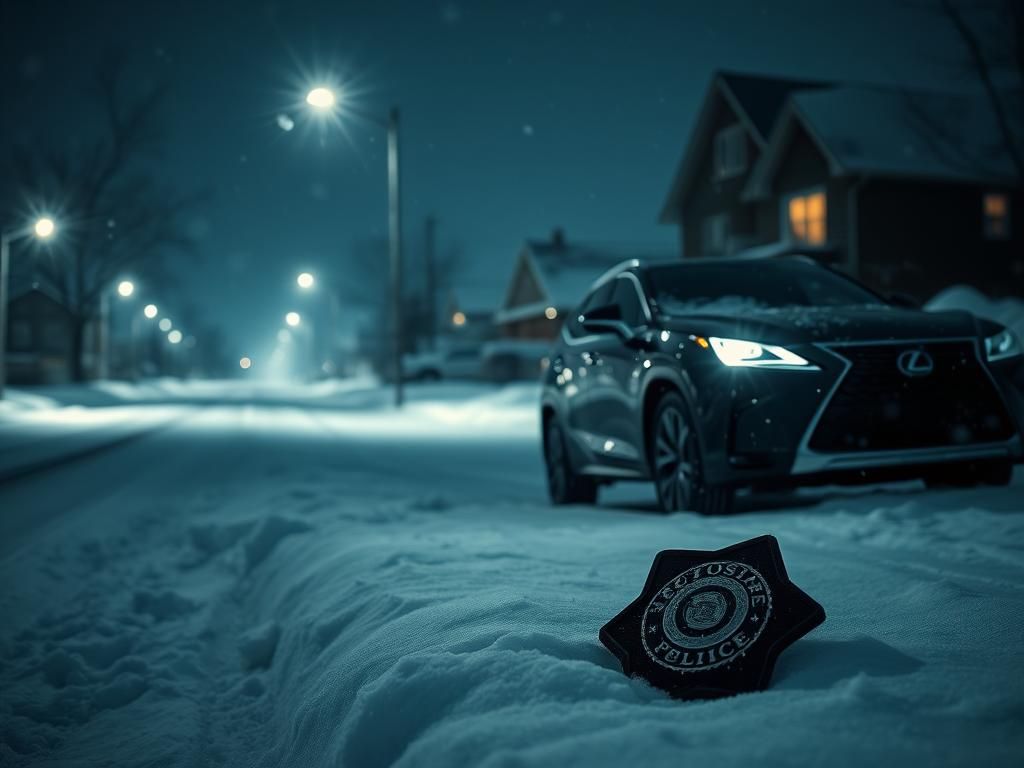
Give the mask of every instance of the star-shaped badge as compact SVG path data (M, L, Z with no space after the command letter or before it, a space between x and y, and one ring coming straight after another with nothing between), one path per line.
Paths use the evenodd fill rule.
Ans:
M626 675L641 677L677 698L710 698L763 689L769 684L777 657L784 649L825 621L824 609L789 580L776 538L765 535L716 551L664 550L655 557L642 594L600 630L600 641L618 657Z

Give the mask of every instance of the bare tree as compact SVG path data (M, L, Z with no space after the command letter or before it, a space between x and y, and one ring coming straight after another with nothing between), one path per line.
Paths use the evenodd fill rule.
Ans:
M991 4L988 9L994 16L994 22L987 25L984 32L969 21L962 8L953 0L940 0L939 7L953 27L967 50L971 67L985 91L997 123L1001 141L1014 166L1019 184L1024 184L1024 138L1020 134L1024 124L1024 96L1024 2L1020 0L999 0ZM1001 87L999 80L1000 69L1012 75L1013 81L1010 88Z
M183 216L201 199L199 194L183 195L158 182L153 166L162 138L159 130L160 110L169 93L165 81L135 91L128 86L128 59L121 53L108 53L97 66L92 93L102 119L96 136L82 145L65 145L45 149L20 147L15 151L14 170L20 186L29 196L60 201L63 218L60 249L37 265L38 276L55 292L71 313L72 378L82 380L85 376L83 357L87 326L98 316L103 296L116 278L130 268L136 276L159 273L161 257L171 252L191 251L193 245L182 223Z

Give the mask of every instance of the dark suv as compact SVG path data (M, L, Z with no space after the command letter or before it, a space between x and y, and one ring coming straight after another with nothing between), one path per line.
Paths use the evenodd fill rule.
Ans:
M735 488L914 478L937 484L1009 483L1013 463L1022 460L1023 398L1010 382L1022 361L1020 340L1007 328L964 312L927 312L885 300L849 278L802 257L779 259L718 259L644 265L634 261L616 267L598 281L563 328L545 373L542 403L544 450L550 494L554 503L594 502L599 485L620 480L654 480L662 510L690 509L709 514L731 509Z

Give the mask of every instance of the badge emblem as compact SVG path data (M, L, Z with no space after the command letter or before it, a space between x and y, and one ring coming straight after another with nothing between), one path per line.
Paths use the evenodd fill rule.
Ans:
M734 561L713 561L686 570L664 585L649 603L644 614L644 647L651 659L664 666L683 672L709 669L732 662L758 640L771 613L771 592L763 576L751 567Z
M626 674L638 676L680 698L708 698L761 689L768 685L778 653L824 621L825 615L822 607L789 581L775 537L765 535L718 551L666 550L656 556L642 594L600 630L602 643L618 657Z
M922 350L906 350L899 355L897 359L897 366L901 373L908 377L917 377L930 375L934 368L934 360L928 353Z

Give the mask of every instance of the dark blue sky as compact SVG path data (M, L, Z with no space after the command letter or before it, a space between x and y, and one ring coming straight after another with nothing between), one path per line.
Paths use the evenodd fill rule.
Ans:
M2 0L4 142L42 134L63 137L90 123L82 90L98 51L112 42L132 48L141 71L170 72L176 89L166 113L165 172L185 185L209 187L215 195L191 223L201 245L201 260L189 265L182 285L207 318L225 326L241 350L271 337L285 311L297 303L292 280L299 267L325 273L344 261L353 241L384 236L386 219L384 136L375 126L353 119L336 131L311 125L300 106L307 79L342 82L362 109L383 113L392 102L402 108L406 228L411 263L416 260L424 215L437 214L442 249L458 242L468 263L459 278L464 296L495 296L504 285L520 242L563 226L569 238L675 246L677 233L655 221L709 76L717 67L800 77L934 85L956 78L957 43L942 19L903 2L675 2L238 2L70 2ZM296 122L295 130L283 132L275 118L284 112Z

